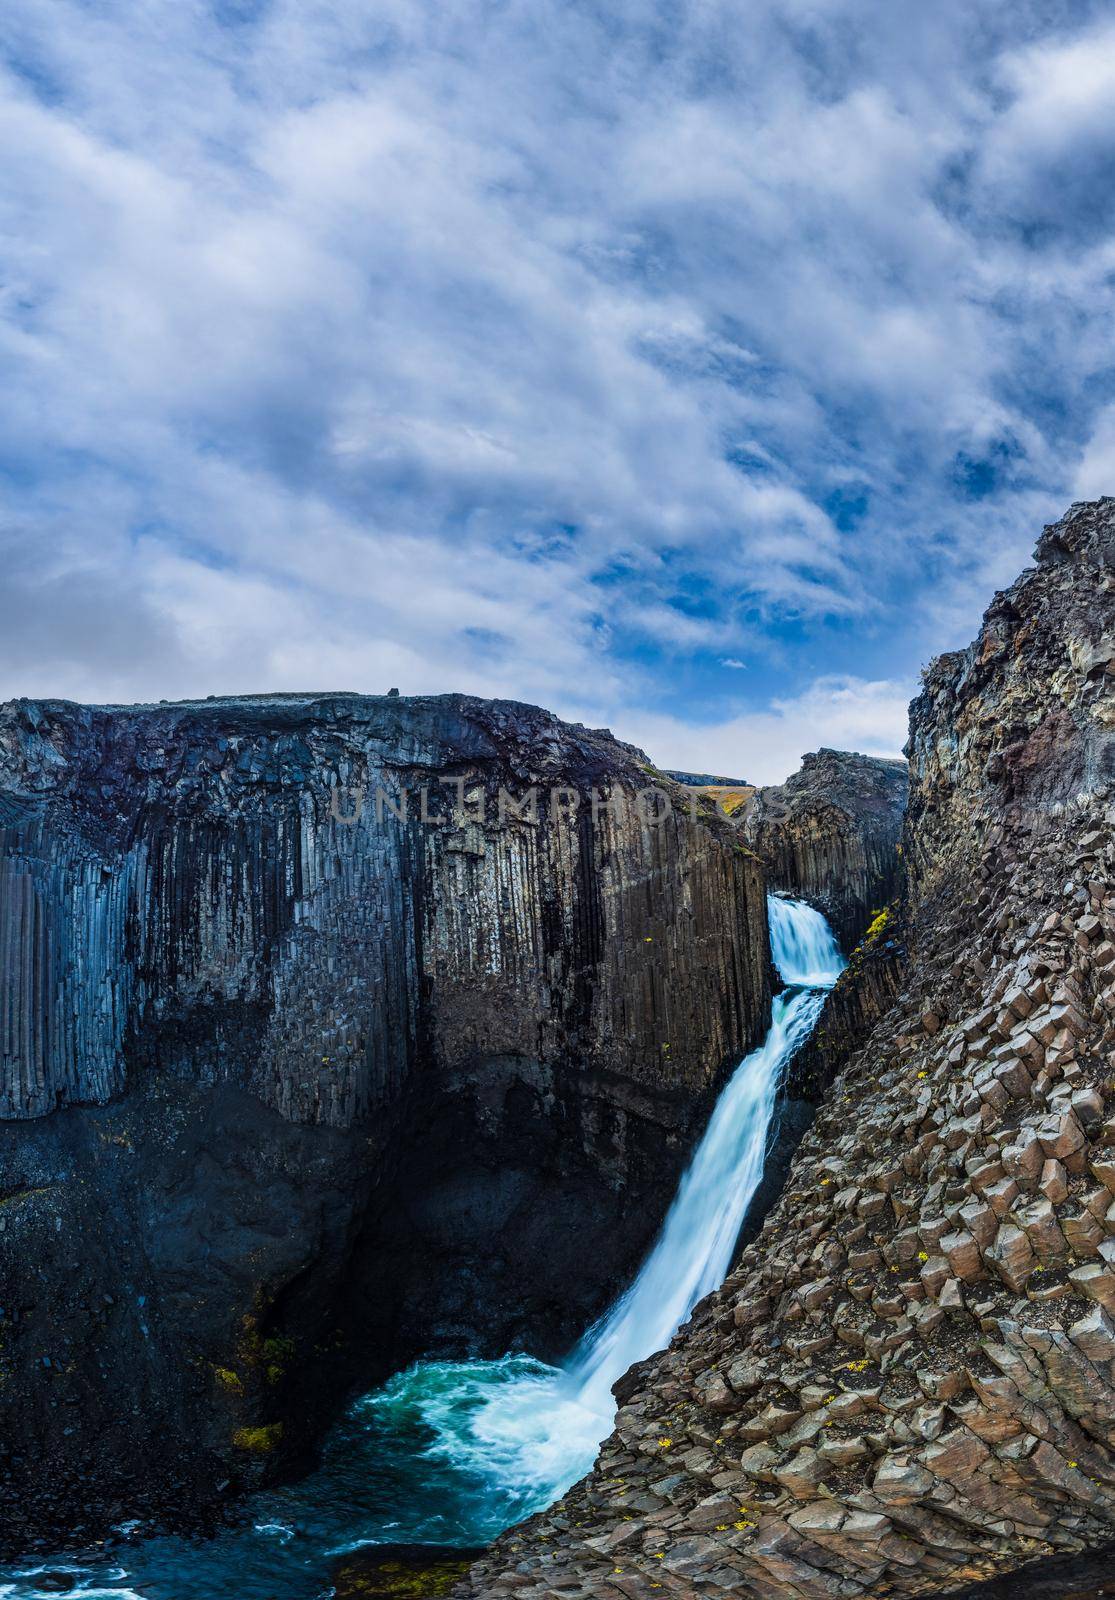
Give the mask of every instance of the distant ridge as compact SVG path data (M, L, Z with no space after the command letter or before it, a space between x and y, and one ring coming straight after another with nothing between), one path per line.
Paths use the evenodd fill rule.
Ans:
M667 769L659 769L668 777L680 783L694 787L718 786L731 787L754 787L746 780L704 773L696 773Z

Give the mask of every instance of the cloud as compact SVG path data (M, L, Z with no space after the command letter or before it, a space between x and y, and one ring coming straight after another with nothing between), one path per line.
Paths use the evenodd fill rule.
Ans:
M1079 499L1092 499L1115 493L1115 403L1105 408L1096 420L1094 429L1084 448L1078 467L1075 483L1075 497Z
M697 727L674 718L657 716L627 718L617 732L646 749L658 765L676 770L724 770L759 784L780 783L798 767L802 754L825 746L887 757L900 757L906 737L908 704L916 689L912 682L868 681L847 677L827 677L816 680L792 699L776 699L768 708L745 713L720 723Z
M125 698L319 686L512 694L620 727L662 727L680 762L709 767L700 739L746 737L757 765L791 767L825 714L861 743L924 659L969 637L993 585L1009 579L1077 484L1105 488L1115 348L1115 223L1108 212L1110 32L1093 7L1062 0L865 8L848 0L755 0L743 29L727 0L413 5L274 0L255 5L10 0L0 21L0 360L0 538L14 619L0 647L1 691Z
M1013 201L1013 219L1023 227L1059 230L1065 240L1108 235L1114 217L1111 181L1115 168L1115 132L1109 110L1115 93L1115 28L1109 20L1061 41L1028 44L1006 53L999 66L999 78L1011 97L1009 107L991 126L980 153L980 176L987 189L1002 200Z

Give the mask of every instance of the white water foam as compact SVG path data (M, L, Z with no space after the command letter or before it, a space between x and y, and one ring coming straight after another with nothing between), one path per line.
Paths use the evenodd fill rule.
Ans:
M207 1543L167 1538L138 1542L121 1556L128 1566L79 1566L62 1559L0 1574L0 1600L51 1600L61 1574L73 1579L72 1600L210 1600L217 1593L245 1600L300 1600L317 1593L330 1560L368 1544L418 1543L480 1545L554 1499L589 1469L614 1420L613 1382L633 1363L664 1347L701 1297L721 1284L732 1264L738 1234L760 1181L778 1089L786 1064L812 1028L842 963L826 921L801 902L771 897L769 908L772 956L788 988L774 1000L771 1028L761 1047L742 1061L722 1093L681 1184L659 1236L633 1284L582 1340L561 1369L519 1353L494 1361L421 1363L360 1400L350 1420L368 1444L368 1499L362 1502L352 1475L361 1471L359 1458L325 1467L299 1486L271 1493L250 1530L233 1530Z
M553 1500L590 1468L599 1445L611 1430L616 1410L611 1386L632 1364L665 1347L700 1299L724 1282L746 1213L761 1179L778 1088L786 1064L814 1027L827 992L844 964L824 916L803 902L772 896L767 900L773 960L788 988L774 1000L771 1027L762 1045L740 1063L717 1103L656 1242L633 1284L582 1340L561 1369L523 1357L507 1357L501 1362L419 1363L363 1403L373 1408L403 1405L414 1409L435 1437L426 1452L521 1507L522 1516Z

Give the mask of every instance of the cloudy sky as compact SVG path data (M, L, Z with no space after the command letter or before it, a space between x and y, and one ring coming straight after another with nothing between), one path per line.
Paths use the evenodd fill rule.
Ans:
M531 700L643 743L658 761L774 781L820 742L894 753L920 666L970 638L989 595L1026 565L1038 529L1073 500L1115 490L1115 27L1109 7L1045 0L262 0L6 0L0 19L0 565L4 586L0 693L126 700L284 689L459 690Z

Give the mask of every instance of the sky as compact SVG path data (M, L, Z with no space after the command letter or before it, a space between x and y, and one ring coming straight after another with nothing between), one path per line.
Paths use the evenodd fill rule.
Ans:
M921 667L971 639L987 601L1027 564L1039 530L1069 503L1115 491L1115 24L1110 7L1050 0L436 0L6 0L0 18L0 693L105 702L283 690L458 691L528 700L643 745L659 764L777 782L819 744L895 754Z

